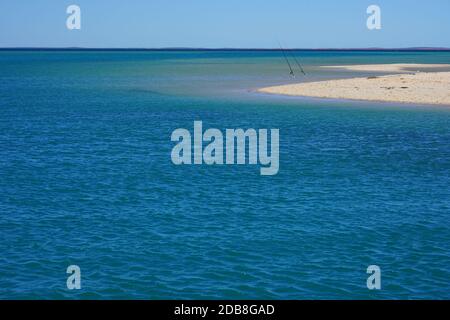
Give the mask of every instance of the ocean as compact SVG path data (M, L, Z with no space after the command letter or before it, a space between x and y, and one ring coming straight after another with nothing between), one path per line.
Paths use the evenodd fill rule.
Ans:
M260 87L293 82L371 75L367 72L320 69L321 65L392 63L450 63L450 52L364 52L302 51L294 52L308 75L302 76L293 63L296 79L289 78L289 68L279 51L0 51L0 299L411 299L450 299L450 107L275 96L254 91ZM273 176L261 176L257 165L173 165L171 133L178 128L193 130L194 121L202 121L204 128L278 128L280 135L279 173ZM68 290L66 268L76 264L81 270L81 290ZM366 285L369 265L379 265L381 272L381 290L369 290Z

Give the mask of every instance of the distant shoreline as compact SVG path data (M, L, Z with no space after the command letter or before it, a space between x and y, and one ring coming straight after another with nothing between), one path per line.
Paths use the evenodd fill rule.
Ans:
M195 48L183 47L153 48L99 48L77 47L0 47L0 51L263 51L276 51L274 52L283 51L279 48ZM413 47L409 48L284 48L283 50L288 51L321 52L450 52L450 48L430 47Z

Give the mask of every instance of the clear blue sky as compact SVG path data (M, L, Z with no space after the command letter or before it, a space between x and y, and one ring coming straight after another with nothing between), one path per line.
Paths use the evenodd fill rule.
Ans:
M310 48L339 47L400 47L423 46L450 47L450 0L423 1L419 0L309 0L170 0L71 0L0 0L0 47L32 46L57 47L149 47L247 47L264 48L277 47L277 38L287 47ZM382 20L382 30L369 31L366 26L366 9L371 3L381 6ZM67 18L66 9L71 3L81 6L81 30L68 30L65 23Z

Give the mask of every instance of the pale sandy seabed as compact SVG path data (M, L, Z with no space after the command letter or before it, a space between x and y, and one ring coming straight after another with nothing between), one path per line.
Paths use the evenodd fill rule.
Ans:
M383 72L387 73L394 72L400 72L400 74L352 78L292 84L269 87L259 89L258 92L296 96L303 96L325 98L362 100L409 103L422 104L429 104L450 105L450 71L434 72L426 72L426 69L445 69L450 70L450 64L381 64L377 65L325 66L321 68L337 68L355 71Z

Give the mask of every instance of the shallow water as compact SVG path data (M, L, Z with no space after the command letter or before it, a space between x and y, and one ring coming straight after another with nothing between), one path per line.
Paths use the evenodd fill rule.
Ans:
M450 188L450 107L441 107L281 97L254 93L255 88L282 83L369 74L319 69L320 65L405 62L424 63L450 63L450 53L392 52L297 52L308 75L291 80L283 57L276 52L67 52L0 51L0 297L5 298L128 298L161 299L169 298L340 299L450 298ZM202 120L204 128L280 128L280 172L274 176L260 176L258 166L176 166L172 164L170 135L175 128L192 129L194 120ZM382 290L372 292L366 288L366 267L373 264L380 266L382 273ZM66 267L73 263L82 269L82 290L66 289Z

